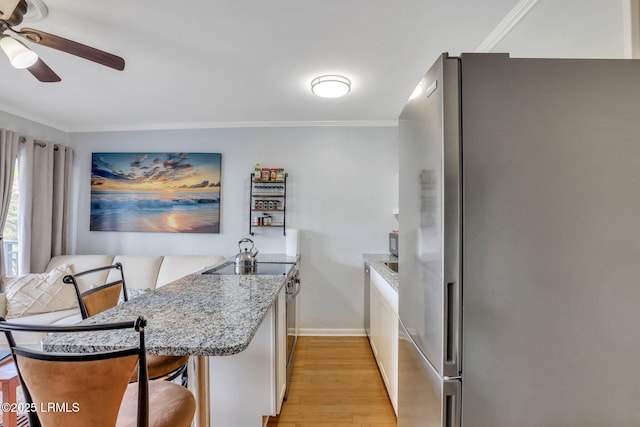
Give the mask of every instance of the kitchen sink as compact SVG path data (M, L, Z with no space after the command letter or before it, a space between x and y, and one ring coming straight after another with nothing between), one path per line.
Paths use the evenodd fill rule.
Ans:
M398 271L398 262L385 262L384 264L391 270L397 273Z

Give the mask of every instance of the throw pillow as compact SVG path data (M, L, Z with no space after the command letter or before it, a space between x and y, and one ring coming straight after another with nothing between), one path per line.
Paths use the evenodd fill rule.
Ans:
M70 265L64 264L46 273L32 274L3 278L7 302L7 319L69 309L79 306L73 285L65 284L61 281L65 275L72 274Z

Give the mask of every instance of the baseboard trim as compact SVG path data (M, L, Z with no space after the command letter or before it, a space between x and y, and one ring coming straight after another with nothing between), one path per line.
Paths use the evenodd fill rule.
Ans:
M326 329L304 328L299 328L299 336L366 336L365 330L360 328L352 329Z

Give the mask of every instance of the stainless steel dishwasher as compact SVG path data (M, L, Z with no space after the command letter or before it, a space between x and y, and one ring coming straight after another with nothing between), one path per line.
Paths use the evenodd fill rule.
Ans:
M286 284L286 313L287 335L287 351L286 374L286 381L287 385L284 398L286 399L288 394L292 372L295 352L295 346L297 341L298 331L298 309L299 311L298 297L301 287L299 271L296 264L291 272Z
M367 336L370 336L370 266L369 262L365 262L364 265L364 325L365 331Z

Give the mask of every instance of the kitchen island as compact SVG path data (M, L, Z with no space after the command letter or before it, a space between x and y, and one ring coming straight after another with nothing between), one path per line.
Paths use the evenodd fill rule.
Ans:
M145 338L147 352L153 354L180 355L194 355L189 383L198 403L196 426L262 426L263 417L278 413L282 399L283 355L281 349L286 336L284 289L286 276L216 275L202 274L207 268L177 280L83 321L81 323L98 323L129 320L142 316L146 319ZM108 350L137 345L136 333L122 331L54 335L46 337L42 343L44 351L85 352Z

